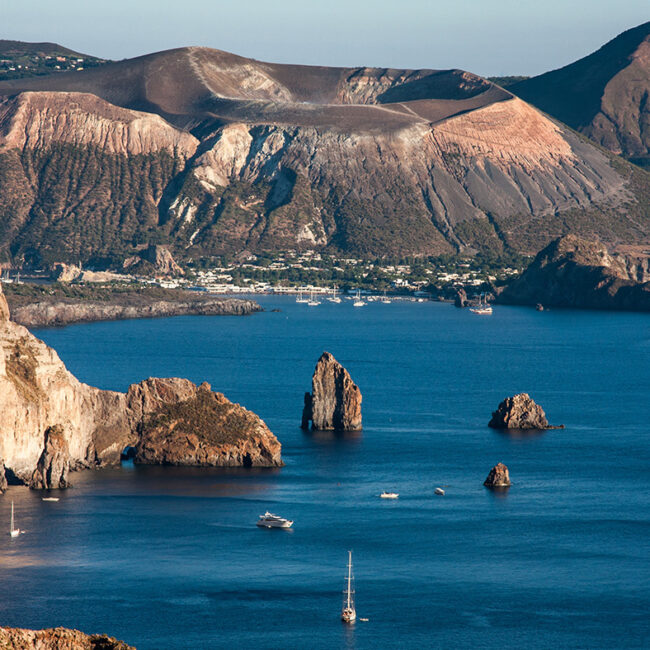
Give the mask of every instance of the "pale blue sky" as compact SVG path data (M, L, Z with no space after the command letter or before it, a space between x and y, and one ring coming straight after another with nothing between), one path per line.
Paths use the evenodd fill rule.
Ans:
M222 49L253 58L277 62L328 65L421 68L460 68L484 75L513 74L535 74L561 66L593 51L617 34L650 19L650 0L421 0L390 1L382 0L177 0L1 0L2 26L0 38L33 41L53 41L89 54L118 59L185 45L200 45Z

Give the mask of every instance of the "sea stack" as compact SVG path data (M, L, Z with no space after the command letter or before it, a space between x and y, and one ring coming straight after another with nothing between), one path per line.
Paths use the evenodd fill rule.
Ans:
M30 482L30 487L34 489L57 489L70 487L68 476L70 465L70 459L69 446L64 433L63 426L56 425L47 428L45 435L44 448Z
M313 430L357 431L362 429L362 420L361 407L362 397L361 392L350 376L347 370L328 352L323 352L317 363L312 379L312 393L305 393L302 426L305 429L309 428L309 421Z
M484 482L484 486L491 488L510 487L511 485L508 468L504 463L499 463L493 467Z
M499 404L497 411L493 412L488 426L497 429L519 429L540 430L558 428L563 428L563 425L557 426L553 426L549 424L544 411L527 393L521 393L505 399Z

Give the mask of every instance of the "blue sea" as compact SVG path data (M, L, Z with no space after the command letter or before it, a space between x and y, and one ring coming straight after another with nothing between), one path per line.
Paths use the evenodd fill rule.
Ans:
M650 646L650 315L495 307L493 316L481 317L442 303L372 303L356 310L350 301L311 308L284 297L262 297L265 312L246 317L183 317L88 324L37 331L81 380L101 388L121 390L149 376L180 376L204 382L260 415L282 442L285 467L277 470L231 470L124 466L72 474L74 488L60 493L59 503L42 503L41 494L13 486L0 501L0 522L8 522L11 499L24 536L0 535L0 624L34 628L61 626L111 634L143 650L225 648L381 649L388 648L645 648ZM353 434L305 433L299 428L302 406L316 361L326 349L347 367L363 394L363 433ZM517 435L488 429L491 412L505 396L527 391L563 429ZM358 616L369 619L347 627L339 619L348 549L353 551ZM483 487L484 478L497 461L509 466L513 486L498 494ZM290 531L258 529L254 522L266 509L296 521ZM396 502L377 498L383 489L400 492ZM445 497L433 495L437 486L445 487Z

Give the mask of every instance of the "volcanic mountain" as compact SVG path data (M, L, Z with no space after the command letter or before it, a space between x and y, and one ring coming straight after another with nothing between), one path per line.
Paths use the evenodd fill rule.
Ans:
M510 91L589 137L614 153L621 154L643 166L650 166L650 21L621 34L592 54L560 69L509 86Z
M408 70L365 68L333 68L265 63L206 48L181 48L82 71L0 83L0 250L5 258L35 262L119 258L148 243L168 243L181 259L233 252L315 248L366 255L448 253L483 249L537 251L551 239L568 231L599 235L604 241L650 241L650 220L642 188L648 185L646 174L608 155L506 91L473 74L457 70Z

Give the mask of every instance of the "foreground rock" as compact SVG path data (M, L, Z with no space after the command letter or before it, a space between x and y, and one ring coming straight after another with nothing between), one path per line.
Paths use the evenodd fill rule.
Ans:
M505 399L499 404L497 411L493 412L488 426L497 429L548 429L563 428L563 425L557 426L553 426L549 424L544 411L527 393L521 393Z
M133 647L114 638L98 634L88 635L79 631L60 627L41 630L34 630L4 627L0 627L0 649L5 650L137 650Z
M207 384L199 388L188 380L176 378L147 380L131 386L127 393L102 390L81 383L69 372L53 350L23 327L8 320L0 321L0 455L8 471L1 473L38 488L63 486L68 483L67 470L118 464L124 448L137 446L144 432L153 431L149 425L159 415L159 423L178 412L185 418L175 424L170 420L167 435L187 436L191 429L207 431L205 441L199 436L197 448L206 449L205 458L217 458L213 464L233 465L238 463L277 466L280 462L280 443L259 419L238 405L227 407L229 415L221 420L215 417L215 402L224 406L225 397L210 392ZM167 450L164 462L198 464L188 454L173 459L172 450ZM225 439L231 434L226 427L238 425L238 437ZM7 312L4 295L0 292L0 314ZM224 442L222 450L217 442L222 438ZM172 448L180 452L181 446L176 445Z
M12 308L13 317L16 322L31 328L61 326L73 323L144 318L168 317L182 315L248 315L262 310L256 302L249 300L188 295L186 299L170 301L165 300L143 301L137 304L120 304L118 296L115 303L87 301L53 302L37 302Z
M257 466L266 467L283 465L281 458L281 445L262 420L256 415L237 404L231 402L220 393L213 393L207 382L197 387L188 382L186 399L174 403L163 397L154 409L148 408L153 414L144 418L138 443L135 450L134 462L144 464L213 466ZM160 394L161 380L149 380L130 389L128 398L133 399L132 393L147 392Z
M493 467L484 482L484 486L492 488L507 487L511 486L511 483L507 466L502 463L499 463Z
M29 484L33 489L56 489L69 487L68 475L70 467L70 457L68 444L63 429L59 424L47 429L45 433L45 446Z
M498 296L498 302L508 304L534 305L539 304L549 307L620 310L650 311L650 258L643 256L611 254L601 242L585 240L570 234L553 242L539 253L520 277L512 281Z
M468 299L467 294L464 288L459 288L456 292L454 301L454 305L459 308L465 308L468 304Z
M362 396L358 387L352 380L347 370L328 352L323 352L316 366L312 380L312 393L305 393L302 421L302 427L307 429L311 420L313 429L318 430L353 431L361 430L362 426L361 404Z

